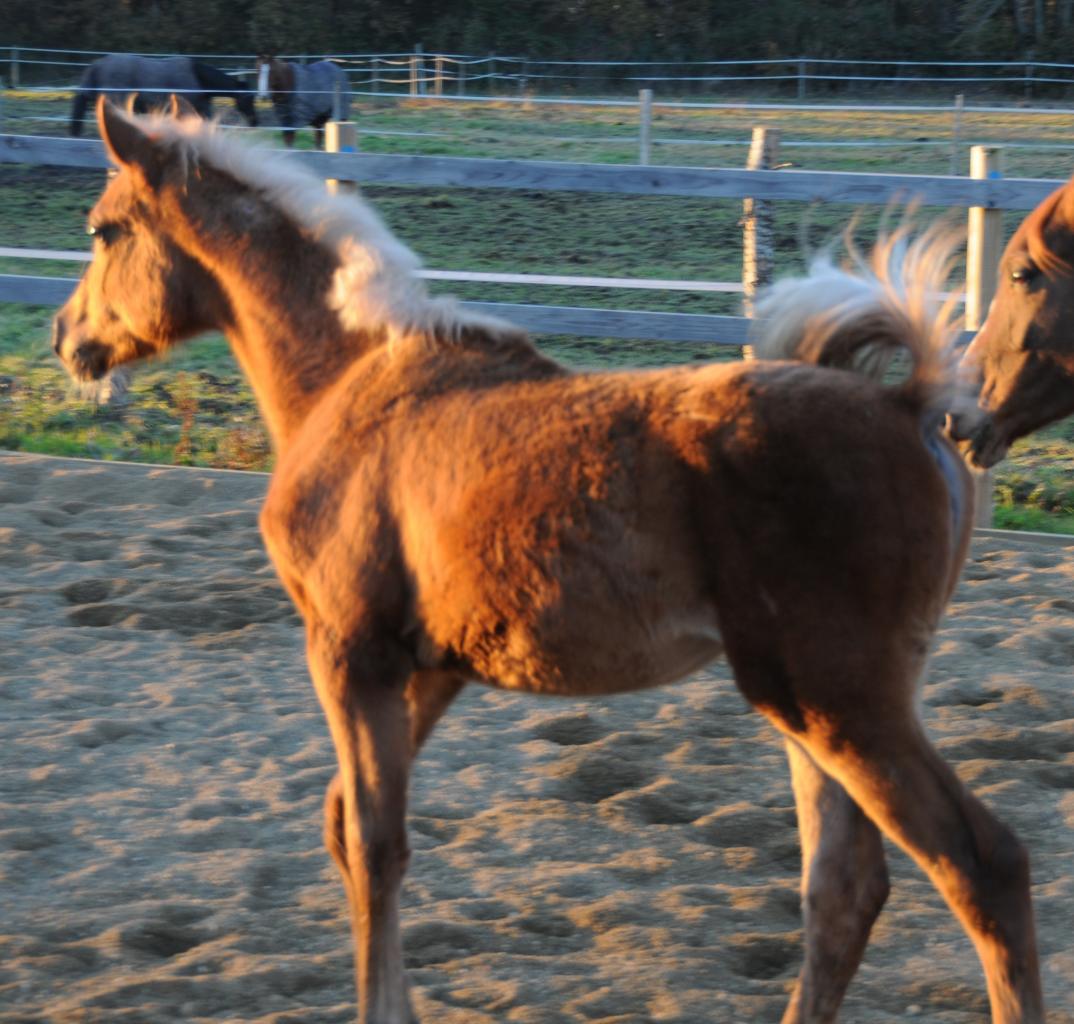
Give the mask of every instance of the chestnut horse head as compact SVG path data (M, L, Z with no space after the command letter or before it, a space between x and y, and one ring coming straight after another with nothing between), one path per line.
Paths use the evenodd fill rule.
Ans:
M1074 184L1069 183L1048 197L1026 218L1010 240L999 266L997 291L986 321L964 355L962 367L979 392L978 407L971 412L952 416L951 431L972 463L984 469L1002 460L1014 440L1074 412L1074 255Z
M116 170L87 218L87 230L94 240L93 258L75 291L53 319L53 348L72 376L82 382L99 381L121 365L162 354L176 344L212 329L226 333L250 378L276 442L312 407L317 392L330 387L336 375L364 350L378 344L403 344L408 338L454 338L477 327L521 339L518 329L467 311L449 299L431 299L414 271L421 265L417 257L388 231L374 211L356 197L330 195L321 180L291 164L267 159L264 152L235 142L173 97L169 116L134 117L102 98L97 103L99 132ZM270 348L279 357L268 361L263 353Z
M223 299L210 274L170 236L146 222L147 207L163 202L169 185L176 185L185 169L170 168L162 162L130 119L102 97L97 102L105 145L120 171L112 176L105 191L88 215L86 229L94 240L94 256L77 288L53 320L53 348L73 377L83 382L101 379L116 366L163 352L176 342L193 336L220 322ZM173 112L186 109L173 98ZM127 163L118 156L117 146L125 151Z

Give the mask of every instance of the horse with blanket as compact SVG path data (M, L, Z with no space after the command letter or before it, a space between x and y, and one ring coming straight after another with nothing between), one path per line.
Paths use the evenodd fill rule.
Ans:
M317 148L323 148L323 126L329 120L346 120L349 114L350 94L346 73L332 60L323 60L308 64L287 62L272 56L261 55L257 59L258 97L271 98L286 146L293 147L296 128L308 125L313 126Z
M91 63L83 75L74 98L69 131L71 136L81 136L83 118L87 105L102 93L122 104L125 98L133 96L134 109L139 112L165 108L171 93L179 94L190 103L199 115L206 118L212 116L212 98L219 96L232 98L238 111L250 127L258 124L253 94L242 81L213 66L190 57L177 57L154 58L131 54L111 54Z

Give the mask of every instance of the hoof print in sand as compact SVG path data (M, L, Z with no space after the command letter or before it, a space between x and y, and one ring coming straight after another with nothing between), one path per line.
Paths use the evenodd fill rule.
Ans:
M404 930L404 954L406 967L413 968L449 962L468 957L483 951L481 937L485 932L478 926L471 926L440 921L430 921L412 925Z
M707 800L692 787L667 781L659 781L643 789L622 793L609 800L608 804L618 807L630 821L644 825L659 826L690 824L712 809L712 799Z
M728 965L737 975L756 980L764 980L777 978L789 972L800 957L801 935L796 933L784 936L738 936L733 938Z
M548 719L538 724L533 728L533 733L539 738L563 746L587 745L604 737L607 731L592 719L588 713L582 713L564 715Z
M120 932L119 941L124 947L160 958L170 958L185 952L201 944L207 937L185 924L166 920L149 920L136 923L125 928Z
M609 750L598 749L573 752L565 757L564 761L556 766L556 774L559 780L558 795L565 799L583 803L595 804L624 791L638 788L646 782L646 772L637 762L629 760Z

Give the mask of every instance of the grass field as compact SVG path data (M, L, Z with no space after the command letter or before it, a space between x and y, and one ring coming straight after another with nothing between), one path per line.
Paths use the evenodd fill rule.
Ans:
M741 277L741 205L731 201L485 190L369 187L364 191L391 226L432 268L734 281ZM0 311L0 447L93 457L266 469L272 458L250 393L221 338L201 340L163 363L140 368L125 405L93 407L76 396L47 348L49 309L6 304ZM567 107L435 107L425 103L357 104L362 148L368 151L624 162L636 160L634 111ZM775 122L788 140L811 140L816 146L786 151L797 166L824 169L947 173L951 147L935 144L950 127L950 116L829 112L657 112L656 138L746 137L752 123ZM84 214L103 184L100 172L0 164L0 246L85 249ZM997 474L997 525L1074 532L1074 421L1066 421L1021 444ZM738 313L739 299L732 294L454 284L435 287L470 299L714 313ZM587 338L539 337L541 346L574 367L638 366L737 356L737 349ZM855 211L839 204L810 209L789 203L776 206L776 241L781 273L801 267L803 242L814 247L837 235ZM1028 137L1064 146L1072 117L1029 118L1014 108L983 123L967 118L963 138L976 126L987 141ZM3 130L59 132L68 100L57 95L8 94ZM1073 155L1059 150L1012 150L1007 172L1036 177L1065 177ZM689 146L655 148L657 162L739 165L745 156L741 146ZM79 268L72 263L0 260L0 272L75 276ZM832 144L865 138L901 144L872 150ZM878 213L865 210L858 233L867 240Z

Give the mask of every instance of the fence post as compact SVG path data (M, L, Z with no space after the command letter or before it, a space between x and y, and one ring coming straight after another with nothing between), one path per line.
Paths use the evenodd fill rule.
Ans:
M769 201L746 198L743 203L743 269L742 273L744 314L748 317L753 317L755 296L758 290L771 282L774 268L774 238L772 205ZM756 125L753 129L747 164L747 170L769 170L774 166L779 152L780 131ZM753 359L752 346L743 346L743 359Z
M644 166L651 164L651 130L653 90L647 88L639 90L639 113L640 117L639 134L639 164Z
M804 99L806 94L806 61L801 57L798 62L797 93L797 98L800 100Z
M1025 66L1024 75L1024 95L1026 99L1030 99L1032 95L1033 70L1034 64L1027 62Z
M20 84L19 69L19 52L17 48L12 48L10 59L9 88L14 89L18 89Z
M960 93L955 96L952 130L952 142L950 164L950 173L953 177L959 173L959 152L961 141L961 132L964 103L964 94Z
M998 264L1002 253L1002 214L1001 210L982 207L970 207L968 213L965 325L967 330L978 330L983 324L996 289ZM970 148L970 177L976 179L1001 178L1003 167L1003 147L978 145ZM976 474L976 512L975 521L977 526L991 526L993 509L993 482L991 470Z
M325 123L325 151L336 153L352 153L357 151L357 134L355 122L332 120ZM326 179L326 189L333 194L347 193L357 191L357 182L347 179Z
M463 59L460 58L455 61L456 71L457 95L461 96L465 95L465 84L466 66Z
M495 52L490 52L488 56L488 73L487 77L488 93L490 96L494 95L495 73L495 68L496 56Z
M444 60L442 55L435 56L434 87L434 94L439 98L442 94L444 67Z

